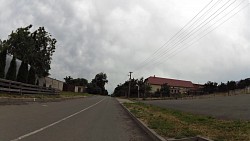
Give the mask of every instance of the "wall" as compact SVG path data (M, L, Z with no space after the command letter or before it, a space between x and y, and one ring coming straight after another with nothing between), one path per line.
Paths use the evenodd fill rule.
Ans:
M54 79L49 77L42 77L44 78L39 78L38 82L39 80L39 86L44 86L45 83L47 88L48 87L49 87L61 90L62 92L63 88L63 82L59 80Z

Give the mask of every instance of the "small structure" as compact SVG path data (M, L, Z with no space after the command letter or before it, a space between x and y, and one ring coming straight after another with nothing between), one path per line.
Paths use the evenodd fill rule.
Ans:
M52 88L59 89L61 92L63 89L63 81L58 80L53 78L47 77L41 77L43 78L39 78L38 81L38 85L41 86Z
M64 83L63 86L63 91L68 91L72 92L85 93L86 91L86 86L77 86L72 84L68 84Z
M75 88L74 92L82 93L86 92L86 87L84 86L75 86Z
M180 93L181 94L185 94L189 92L189 91L194 89L194 86L192 82L190 81L181 80L165 78L155 77L156 76L152 76L148 77L145 81L145 83L148 83L151 87L151 91L149 92L154 93L155 93L155 92L160 90L162 85L165 84L167 84L170 88L170 94L176 94Z

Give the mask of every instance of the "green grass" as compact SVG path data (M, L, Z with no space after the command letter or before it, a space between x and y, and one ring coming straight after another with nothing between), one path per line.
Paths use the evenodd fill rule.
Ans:
M92 96L92 94L85 93L81 93L69 92L64 92L64 91L60 93L61 98L62 97L67 97L65 98L72 97L79 97L88 96Z
M145 122L149 127L153 129L159 134L165 137L170 138L177 138L191 137L199 135L207 137L212 139L216 141L250 141L250 121L246 121L222 120L216 119L210 116L197 115L180 111L167 109L141 103L125 103L124 105L138 118Z
M13 98L33 98L44 99L49 98L53 99L58 98L69 98L80 97L91 96L91 94L86 93L82 93L66 92L60 92L60 94L58 95L50 95L42 94L44 95L40 94L23 94L25 95L16 94L0 93L0 97Z

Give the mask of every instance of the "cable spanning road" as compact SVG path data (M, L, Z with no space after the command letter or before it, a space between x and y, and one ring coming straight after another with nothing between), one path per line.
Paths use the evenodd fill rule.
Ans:
M60 102L42 103L38 103L23 105L12 105L0 106L0 141L46 141L44 140L51 141L100 141L98 140L107 141L144 141L151 140L136 124L127 114L118 103L116 99L109 97L97 96L93 96L83 99L69 100Z

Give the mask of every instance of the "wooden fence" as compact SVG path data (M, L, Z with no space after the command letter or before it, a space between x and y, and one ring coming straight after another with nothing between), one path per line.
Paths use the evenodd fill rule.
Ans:
M0 77L0 92L14 93L23 94L51 94L49 95L55 94L59 94L60 90L58 89L43 87L40 86L27 84L14 81L7 80L5 79L1 79Z

